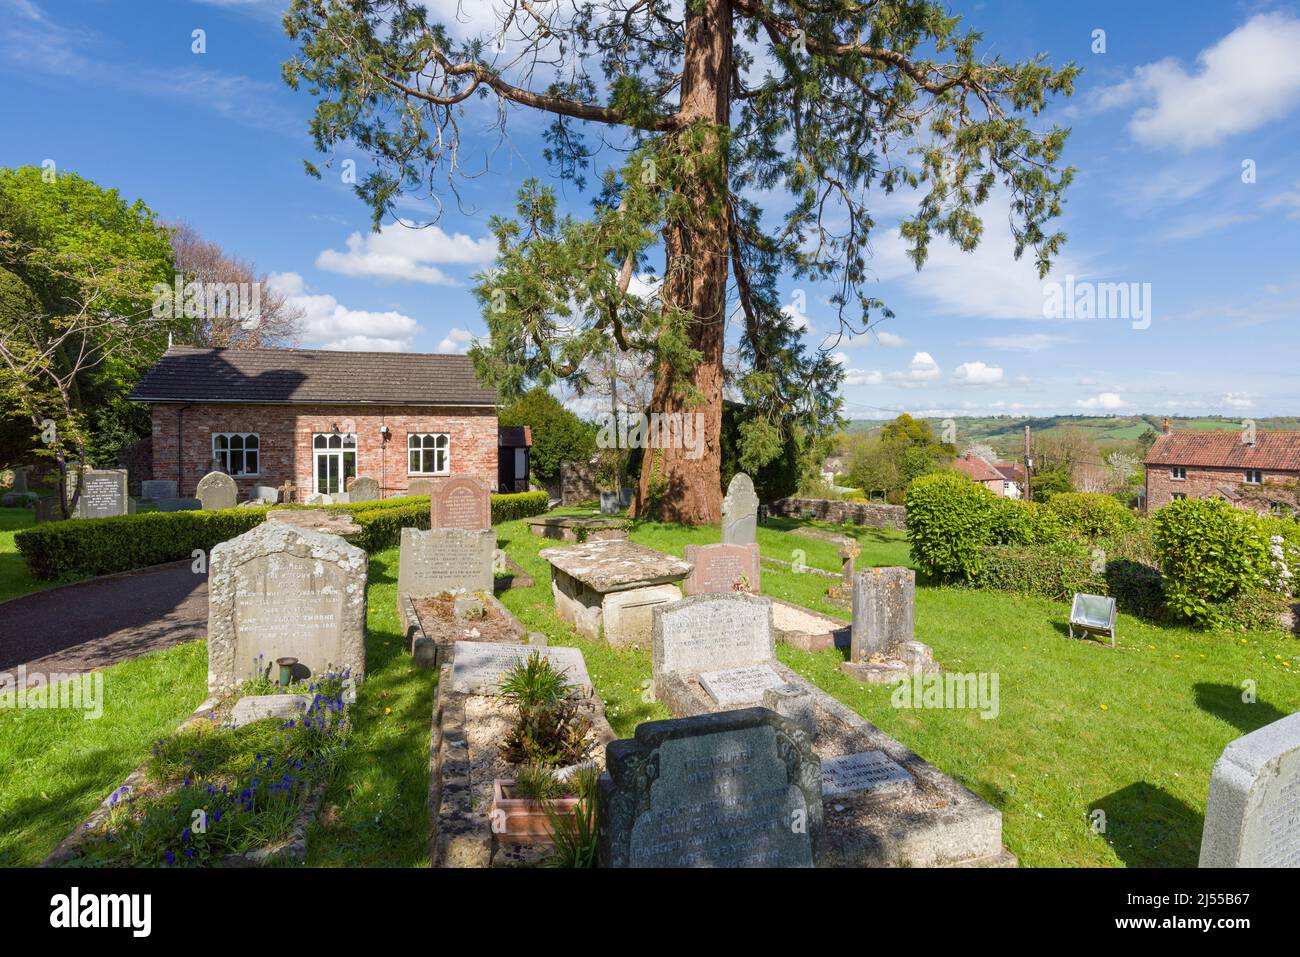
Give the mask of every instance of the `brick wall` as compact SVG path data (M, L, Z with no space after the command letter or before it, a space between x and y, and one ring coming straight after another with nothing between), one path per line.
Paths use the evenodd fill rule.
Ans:
M1146 469L1147 509L1149 514L1172 501L1174 493L1180 493L1190 498L1224 497L1223 489L1236 489L1244 483L1245 471L1239 468L1219 468L1186 466L1186 479L1172 479L1170 466L1150 465ZM1300 473L1263 470L1263 483L1294 481ZM1230 500L1234 505L1264 513L1269 511L1268 503L1249 500Z
M906 510L904 506L880 503L798 498L784 498L768 504L769 515L792 518L803 518L811 513L819 520L832 523L861 525L870 527L902 529L906 527Z
M299 489L299 497L312 488L313 434L338 430L357 434L357 476L370 476L379 481L384 498L406 493L410 479L421 477L408 475L407 438L408 432L447 432L450 437L450 476L474 476L496 489L498 466L497 418L495 409L384 407L357 409L341 407L196 404L184 407L181 415L181 473L178 477L178 404L155 404L152 408L153 479L177 479L182 497L193 495L199 480L210 470L213 434L225 432L258 433L260 446L260 475L253 477L235 477L243 498L254 485L278 487L290 478ZM391 433L386 442L380 432L381 425L387 425Z

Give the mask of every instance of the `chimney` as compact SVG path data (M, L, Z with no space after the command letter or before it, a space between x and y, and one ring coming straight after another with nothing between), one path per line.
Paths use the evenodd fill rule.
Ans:
M1167 434L1171 432L1171 424L1169 418L1165 417L1162 423L1162 433Z

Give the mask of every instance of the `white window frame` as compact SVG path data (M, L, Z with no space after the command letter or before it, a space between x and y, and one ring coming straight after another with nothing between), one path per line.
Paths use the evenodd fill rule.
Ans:
M260 465L261 459L260 433L254 432L215 432L211 434L212 458L214 462L221 463L221 467L232 477L247 478L261 477ZM243 465L247 466L247 456L251 451L255 454L257 467L255 471L233 471L230 462L230 441L235 438L239 438L245 446L241 451L244 457ZM250 438L256 440L256 449L247 449L247 442ZM226 440L226 449L218 449L218 439ZM218 453L224 453L224 463L222 456Z
M1187 477L1186 468L1185 466L1172 466L1170 469L1170 479L1176 481L1185 481Z
M1263 471L1259 469L1247 469L1245 472L1245 484L1258 485L1263 483Z
M450 432L407 432L407 476L446 476L451 474L451 459ZM425 470L412 470L411 456L413 452L420 453L420 465L424 464L425 453L432 453L435 467L437 463L437 453L442 451L444 459L443 469ZM423 444L426 438L435 440L433 447L428 447ZM444 448L439 448L437 444L438 439L444 440ZM421 444L412 446L416 440Z
M356 433L329 432L312 434L312 472L311 487L315 493L322 494L319 461L322 457L338 459L339 491L344 491L348 478L359 474L358 442ZM353 476L347 475L346 454L351 454L353 458Z

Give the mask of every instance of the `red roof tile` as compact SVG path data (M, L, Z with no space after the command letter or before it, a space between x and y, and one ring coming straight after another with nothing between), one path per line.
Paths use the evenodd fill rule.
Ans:
M986 461L968 453L954 460L954 468L977 482L1003 481L1004 477L1001 473Z
M1171 431L1158 437L1145 457L1145 465L1170 465L1271 470L1300 471L1300 432L1257 432L1253 446L1244 442L1242 432L1236 430Z

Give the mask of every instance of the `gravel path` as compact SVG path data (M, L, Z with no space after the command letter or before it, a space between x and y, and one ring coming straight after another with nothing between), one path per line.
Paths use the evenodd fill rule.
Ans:
M85 672L187 641L207 636L207 576L193 573L188 560L128 573L106 576L36 593L0 603L0 670L8 671L25 664L29 672Z

